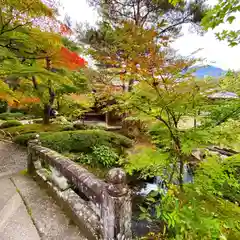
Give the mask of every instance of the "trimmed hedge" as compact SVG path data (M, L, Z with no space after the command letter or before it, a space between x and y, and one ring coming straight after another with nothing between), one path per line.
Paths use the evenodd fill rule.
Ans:
M31 133L48 132L56 132L63 131L66 126L62 125L52 124L48 125L38 124L26 124L21 126L11 127L5 130L5 131L9 132L12 136L14 136Z
M111 147L117 150L118 154L122 152L124 148L128 148L132 146L132 141L126 137L116 133L99 130L80 130L78 131L59 132L47 133L39 133L41 142L43 146L50 148L56 151L61 153L70 152L81 152L88 153L92 152L92 147L99 145L103 145ZM15 137L14 140L15 142L26 146L29 139L33 138L35 134L25 134Z
M17 126L21 126L22 124L22 123L16 120L9 120L5 122L0 125L0 128L3 129Z
M132 141L124 136L110 132L99 130L78 130L80 131L57 132L50 134L41 136L41 140L44 146L48 147L59 152L83 152L85 153L92 152L92 147L98 145L103 145L115 148L120 152L123 148L127 148L132 146Z
M17 113L1 113L0 115L0 119L2 120L6 120L21 119L24 115L24 114L19 112L15 112Z

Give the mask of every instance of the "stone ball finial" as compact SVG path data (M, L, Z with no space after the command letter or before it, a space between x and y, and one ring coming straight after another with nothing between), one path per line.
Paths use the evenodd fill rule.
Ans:
M112 169L111 169L108 173L106 177L107 182L113 184L125 184L126 182L126 175L125 171L121 168L114 168Z
M106 178L108 184L107 186L107 190L110 195L114 197L118 197L124 195L128 192L128 188L126 184L126 174L124 170L120 168L114 168L110 170L107 175Z

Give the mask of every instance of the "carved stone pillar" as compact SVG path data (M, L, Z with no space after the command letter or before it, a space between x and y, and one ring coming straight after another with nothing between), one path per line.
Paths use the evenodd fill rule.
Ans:
M106 178L108 184L107 185L102 197L103 197L102 209L101 210L103 229L103 240L132 240L131 225L132 210L131 201L131 196L130 191L126 183L126 173L120 168L114 168L109 171Z

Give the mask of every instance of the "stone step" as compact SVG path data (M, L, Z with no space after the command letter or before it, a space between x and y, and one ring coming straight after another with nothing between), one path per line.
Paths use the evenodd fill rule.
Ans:
M56 203L53 198L49 196L45 190L41 189L37 183L30 177L26 175L18 175L12 176L11 179L15 185L24 202L33 221L37 229L42 240L87 240L87 239L71 221Z

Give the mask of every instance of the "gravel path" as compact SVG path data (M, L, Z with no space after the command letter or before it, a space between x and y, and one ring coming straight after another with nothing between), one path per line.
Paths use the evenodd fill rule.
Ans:
M27 168L27 154L26 149L23 148L13 143L0 141L0 177L2 177L6 175L10 175L14 173L16 173Z

